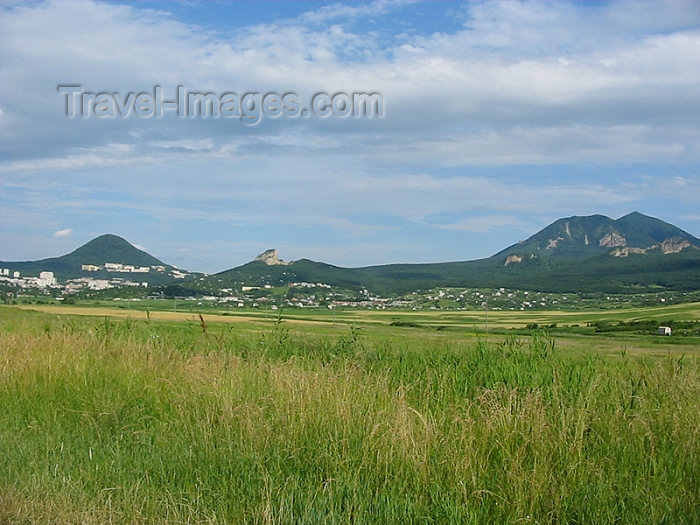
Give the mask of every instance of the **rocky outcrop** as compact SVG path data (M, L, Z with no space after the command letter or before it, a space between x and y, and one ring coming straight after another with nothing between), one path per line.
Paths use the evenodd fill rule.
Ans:
M599 246L604 247L619 247L626 246L627 242L625 238L617 233L613 232L603 236L599 241Z
M642 248L628 247L624 247L616 248L609 253L614 257L626 257L630 254L643 254L648 252L649 248Z
M507 256L504 266L509 266L507 265L515 263L519 263L522 261L522 257L514 254Z
M548 244L545 249L549 250L557 247L559 242L565 240L561 237L557 237L556 239L548 239Z
M678 253L686 249L695 246L687 240L681 237L673 237L665 240L659 244L655 244L645 248L632 247L626 246L618 247L610 251L610 255L617 257L626 257L631 254L644 254L650 251L659 249L664 254Z
M677 253L683 250L692 246L687 240L680 237L674 237L664 240L660 245L661 250L663 254Z
M267 265L287 265L291 263L286 262L278 258L277 249L270 249L257 256L254 260L254 262L262 262Z

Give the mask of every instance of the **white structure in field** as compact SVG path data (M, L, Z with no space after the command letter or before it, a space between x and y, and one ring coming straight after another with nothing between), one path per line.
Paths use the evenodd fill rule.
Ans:
M13 278L20 278L20 272L18 271L14 271L13 274Z
M672 336L672 331L671 327L665 326L660 326L657 331L658 335L668 336Z

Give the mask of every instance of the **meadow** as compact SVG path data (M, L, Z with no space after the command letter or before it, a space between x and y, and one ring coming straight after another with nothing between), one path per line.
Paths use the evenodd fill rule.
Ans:
M582 326L600 319L595 312L535 312L519 315L471 313L351 312L288 312L279 317L263 311L223 315L54 306L30 309L0 307L0 523L230 523L234 524L587 523L700 523L700 343L699 338L522 330L525 325ZM698 320L698 304L608 312L605 319Z

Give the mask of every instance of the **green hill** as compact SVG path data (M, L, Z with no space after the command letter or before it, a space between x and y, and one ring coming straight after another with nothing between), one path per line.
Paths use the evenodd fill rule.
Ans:
M92 240L66 255L34 261L12 262L0 262L0 267L20 272L22 276L38 276L40 272L45 271L53 272L55 277L60 281L83 277L90 277L96 279L108 279L118 277L151 284L165 284L173 281L172 271L175 269L144 251L137 248L124 239L116 235L104 234ZM142 267L151 267L150 271L146 273L129 273L109 271L105 270L105 263L118 263L125 266ZM91 265L101 268L96 271L87 271L82 269L83 265ZM162 267L161 271L152 267Z
M471 261L422 264L398 264L353 268L344 268L304 259L291 263L267 264L259 257L254 261L206 278L211 284L221 287L270 284L278 285L301 281L327 284L354 289L365 288L378 293L397 293L440 286L473 287L511 287L556 292L591 291L618 292L665 289L700 290L700 240L681 229L655 218L635 212L616 220L601 215L561 218L524 241L511 246L489 258Z
M615 220L602 215L576 216L559 219L527 239L511 246L490 257L473 261L421 264L397 264L352 268L345 268L305 259L287 263L278 259L276 250L268 250L249 263L206 277L177 269L138 249L117 235L102 235L64 256L37 261L15 262L0 262L0 267L22 272L22 276L36 276L42 271L52 271L59 281L80 277L99 279L121 278L158 285L178 284L182 289L215 292L223 288L251 285L284 285L295 282L322 283L355 290L364 289L383 294L401 293L440 286L469 287L504 287L556 292L636 292L668 289L681 290L700 290L700 240L679 228L655 218L635 212ZM118 263L134 267L149 267L148 273L109 271L105 263ZM93 265L88 272L83 265Z
M108 261L137 266L168 266L163 262L144 251L137 248L121 237L111 234L104 234L92 240L68 254L59 258L60 260L74 264L89 264L98 265L103 264Z

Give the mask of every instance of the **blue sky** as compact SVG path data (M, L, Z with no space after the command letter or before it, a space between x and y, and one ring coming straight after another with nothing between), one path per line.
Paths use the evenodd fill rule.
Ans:
M700 235L700 3L691 1L547 2L198 2L105 2L64 0L53 2L0 2L0 260L23 260L62 255L102 233L116 233L172 265L213 273L242 264L267 248L277 247L283 259L310 258L344 266L474 259L488 256L526 237L560 217L601 213L615 218L637 209ZM148 91L158 83L168 95L180 84L191 90L251 92L294 91L305 101L317 92L380 92L386 109L383 119L301 118L264 119L255 127L224 119L66 118L58 84L81 84L86 90L122 93Z

